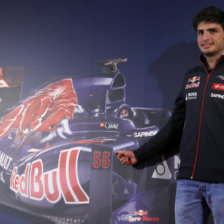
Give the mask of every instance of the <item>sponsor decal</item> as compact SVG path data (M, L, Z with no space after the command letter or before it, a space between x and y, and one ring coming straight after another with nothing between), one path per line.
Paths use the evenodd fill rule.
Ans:
M212 89L217 90L224 91L224 84L217 83L213 83L212 88Z
M0 174L0 181L4 183L5 183L5 180L3 175L3 171L1 171Z
M224 95L220 94L212 93L211 94L210 96L213 98L215 98L224 99Z
M134 132L134 138L135 138L150 137L156 135L158 132L158 130L155 130L151 131L146 131Z
M187 93L185 98L187 102L189 100L193 100L197 99L197 92L189 92L191 93Z
M148 212L143 210L139 210L135 212L135 215L143 216L144 215L148 215Z
M88 196L80 184L79 180L77 166L78 168L78 157L81 150L75 149L70 150L65 150L60 152L58 163L58 168L44 172L44 165L41 159L36 160L31 163L26 164L25 172L21 174L18 174L18 167L14 167L10 179L10 189L16 193L18 193L22 196L28 198L32 200L40 201L46 199L50 203L54 203L58 202L62 197L65 204L84 204L89 203L89 198Z
M158 217L152 217L148 215L148 211L144 210L139 210L137 211L133 214L122 215L118 218L120 222L121 221L134 222L138 222L142 223L143 222L147 223L152 222L159 222L160 220L160 218Z
M176 181L179 171L180 163L181 161L179 156L177 155L175 155L174 158L174 178Z
M161 157L162 161L156 165L156 166L152 175L152 178L155 179L169 180L173 178L172 177L176 180L179 171L180 161L180 157L177 155L176 154L173 158L173 167L169 168L167 161L162 153ZM174 171L172 175L171 169L172 170Z
M3 169L8 170L8 168L10 164L13 159L12 158L1 151L0 152L0 165Z
M2 87L6 88L4 87L10 87L7 82L3 79L0 79L0 88L4 88Z
M101 121L100 126L101 128L112 129L118 129L119 127L120 126L116 123L102 122Z
M188 81L185 87L185 89L194 88L195 88L199 87L200 83L200 76L195 76L193 77L188 79Z

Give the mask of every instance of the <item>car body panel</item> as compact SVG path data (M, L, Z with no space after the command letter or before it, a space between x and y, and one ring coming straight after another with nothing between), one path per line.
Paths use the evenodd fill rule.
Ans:
M144 172L140 169L136 170L132 167L121 167L114 155L114 151L129 149L135 150L142 144L157 134L170 117L170 111L165 109L131 107L126 104L126 81L124 76L116 67L119 62L124 62L123 59L104 62L103 67L103 73L96 75L70 77L48 84L25 99L21 99L15 106L2 116L0 127L0 189L1 203L37 216L46 218L56 223L102 223L102 219L106 223L129 223L131 217L122 215L132 207L129 213L136 211L135 216L143 217L142 208L147 209L147 205L143 203L143 194L147 195L154 194L150 189L144 193L138 191L139 177Z

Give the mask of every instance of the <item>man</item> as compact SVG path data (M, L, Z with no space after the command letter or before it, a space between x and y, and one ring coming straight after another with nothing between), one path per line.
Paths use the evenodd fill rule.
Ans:
M224 224L224 136L223 132L224 128L224 11L215 7L207 7L196 14L193 20L193 25L197 33L197 42L202 54L200 58L201 66L192 69L186 73L181 90L176 100L174 109L171 118L160 132L137 150L135 151L128 150L124 151L117 151L118 158L124 165L133 165L139 162L149 159L152 155L169 149L168 144L176 136L181 136L180 140L180 147L181 163L177 183L175 210L175 216L176 224L200 224L204 223L203 216L203 203L206 202L212 212L215 224Z

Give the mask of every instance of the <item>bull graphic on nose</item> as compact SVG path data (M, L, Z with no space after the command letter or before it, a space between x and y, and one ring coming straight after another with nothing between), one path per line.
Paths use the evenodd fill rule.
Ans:
M72 79L65 79L58 82L51 84L43 89L39 91L33 96L27 99L18 106L1 118L0 125L0 140L1 140L10 134L12 131L16 133L14 140L15 145L21 144L25 141L27 136L34 135L41 132L49 132L55 130L63 119L69 119L73 118L74 112L78 102L77 96L73 86Z

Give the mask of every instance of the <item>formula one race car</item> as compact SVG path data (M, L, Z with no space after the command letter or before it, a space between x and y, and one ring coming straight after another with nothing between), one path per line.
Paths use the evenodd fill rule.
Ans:
M124 167L115 160L113 152L117 150L131 149L135 150L142 144L157 133L170 117L170 111L162 109L135 108L126 104L126 96L125 91L126 83L124 75L117 69L117 64L127 60L121 58L97 63L104 69L101 74L68 78L56 81L47 85L25 99L15 102L1 113L0 136L0 203L52 221L56 223L119 223L140 222L165 223L158 212L148 214L154 208L147 208L147 204L144 200L154 193L155 189L149 191L140 189L142 170L131 167ZM15 88L15 86L10 85L0 88L2 92ZM11 100L20 94L11 91ZM162 195L163 187L159 193ZM2 80L6 80L2 74Z

